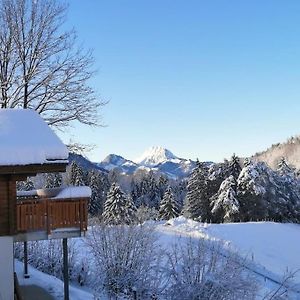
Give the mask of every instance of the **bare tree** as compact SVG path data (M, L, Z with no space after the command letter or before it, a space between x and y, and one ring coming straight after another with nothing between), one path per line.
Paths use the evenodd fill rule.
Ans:
M64 31L62 26L65 21L67 6L60 1L52 0L0 0L1 5L0 18L0 82L1 86L0 101L0 108L11 108L18 107L35 109L51 126L68 126L73 120L89 125L99 125L99 108L106 103L99 99L88 83L89 79L94 75L93 66L93 57L90 50L85 50L78 45L76 33L74 30Z
M160 295L165 288L168 280L164 271L164 253L157 243L157 237L152 228L144 226L106 226L102 224L93 227L87 241L93 255L93 261L96 267L95 274L95 288L98 289L102 287L107 291L110 296L126 295L130 299L135 299L135 292L139 299L154 299L154 295Z
M246 270L241 262L243 260L234 253L221 254L225 251L222 244L202 239L197 241L190 238L182 243L179 241L175 244L173 249L168 256L171 277L169 289L167 293L167 299L178 300L201 299L214 300L212 299L225 300L255 300L258 286L254 276L251 276Z

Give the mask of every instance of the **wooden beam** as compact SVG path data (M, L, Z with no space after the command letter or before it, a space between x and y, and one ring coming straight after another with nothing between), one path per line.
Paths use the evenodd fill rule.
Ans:
M35 164L25 165L5 166L0 166L0 175L10 175L8 174L20 175L33 176L37 174L38 173L46 173L61 172L65 172L66 170L66 166L69 164L65 162L63 163L55 163Z
M64 238L62 242L63 244L63 263L64 287L64 300L69 300L69 278L68 261L68 253L67 238Z

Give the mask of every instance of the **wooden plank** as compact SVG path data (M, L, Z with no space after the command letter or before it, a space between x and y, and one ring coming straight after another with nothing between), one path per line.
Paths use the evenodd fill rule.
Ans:
M40 164L21 165L9 166L0 166L0 175L10 175L21 176L19 175L33 176L37 174L38 173L49 173L60 172L64 172L66 171L66 167L68 163L54 163L48 162L50 163Z

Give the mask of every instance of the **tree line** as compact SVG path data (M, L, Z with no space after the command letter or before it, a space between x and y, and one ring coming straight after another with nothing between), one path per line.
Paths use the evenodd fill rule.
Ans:
M86 185L91 188L92 194L89 204L89 213L91 217L98 217L108 224L129 224L133 222L142 222L148 219L162 219L167 220L182 215L192 219L204 222L212 222L216 223L229 222L272 220L280 222L300 222L300 186L297 171L289 165L283 157L280 161L277 170L272 170L263 162L258 162L247 158L243 162L234 154L231 159L220 163L206 163L198 161L196 167L188 179L177 181L171 180L161 175L150 172L137 173L132 176L130 183L126 188L112 170L108 175L95 169L86 171L74 161L69 166L65 175L59 173L55 174L50 173L45 175L43 187L50 188L66 185L81 186ZM30 180L19 184L19 189L28 190L35 188Z

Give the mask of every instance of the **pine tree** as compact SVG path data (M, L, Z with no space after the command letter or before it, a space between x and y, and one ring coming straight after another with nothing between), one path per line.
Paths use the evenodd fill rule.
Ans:
M158 185L157 183L158 187L159 195L160 199L162 199L166 190L167 190L169 181L166 177L161 175L158 180Z
M244 159L244 161L243 166L246 167L250 165L251 163L251 159L247 157Z
M137 220L137 208L134 203L132 198L129 194L129 196L127 196L126 205L127 216L127 220L125 220L125 223L128 224L135 223Z
M161 198L161 192L160 187L155 178L153 171L151 171L145 174L138 180L133 179L132 184L132 189L131 194L134 201L137 205L138 207L142 205L145 206L158 209Z
M208 187L207 183L208 179L207 168L205 164L198 161L197 160L197 164L190 177L188 181L187 189L187 193L184 206L184 215L190 218L201 221L208 221L211 219L210 206L210 201L208 195Z
M108 193L107 198L104 205L104 210L102 215L104 223L113 225L128 224L129 222L131 210L129 213L128 204L128 199L124 193L119 186L115 183L113 183Z
M212 202L212 213L216 218L216 222L232 222L236 221L239 214L240 207L236 192L236 179L232 175L223 181L217 194L213 197Z
M61 186L62 184L62 177L61 173L47 173L45 179L45 188L56 188Z
M20 191L27 191L34 190L35 188L33 181L29 178L25 181L18 181L17 184L17 190Z
M153 207L157 209L159 208L159 204L161 199L160 196L160 190L157 182L154 175L153 171L150 171L148 175L148 181L147 179L148 188L147 186L148 193L147 191L148 205L149 207Z
M74 160L71 164L70 168L69 181L70 185L77 186L83 186L85 185L84 174L83 170Z
M235 179L236 181L241 171L240 161L239 157L234 154L233 154L230 161L229 162L228 176L232 175Z
M91 189L92 192L89 204L89 212L91 215L95 215L100 214L103 208L103 200L101 182L101 177L100 172L99 172L95 170L91 170L88 175L89 180L89 184L88 184Z
M277 172L274 172L274 180L279 188L277 190L277 198L273 200L279 208L275 214L274 219L280 221L286 221L299 222L300 216L300 196L299 179L297 179L296 173L294 168L288 165L288 164L283 156L278 164Z
M160 204L159 211L159 218L163 220L167 220L178 217L179 213L179 209L173 193L170 187L170 185L165 192L162 200Z
M267 217L267 214L265 204L266 186L266 182L263 178L267 179L268 175L264 170L264 166L260 163L253 162L249 160L242 170L238 178L237 183L237 192L239 200L240 206L240 217L241 221L262 220Z
M279 160L277 168L277 172L278 172L280 176L285 176L287 180L293 180L295 177L295 173L293 168L289 166L285 158L283 157Z

